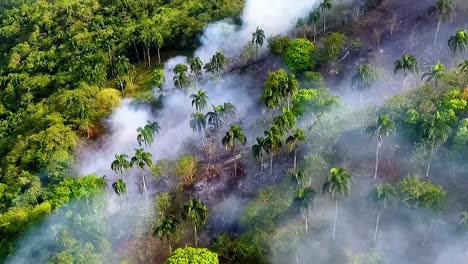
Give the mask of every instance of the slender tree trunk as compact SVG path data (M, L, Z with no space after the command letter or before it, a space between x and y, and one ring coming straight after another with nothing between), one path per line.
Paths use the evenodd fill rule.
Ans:
M296 260L296 264L299 264L299 258L297 252L296 252L295 256Z
M322 10L323 18L323 24L324 36L326 33L326 17L325 10Z
M427 167L425 176L426 176L427 179L429 176L429 174L430 170L433 157L434 153L435 144L435 140L434 139L431 147L431 151Z
M143 193L146 195L147 190L146 185L145 174L143 169L141 169L142 184L143 186Z
M438 21L437 27L434 39L434 45L436 45L439 31L440 30L440 26L442 21L442 17L440 14Z
M160 50L160 48L157 49L158 59L158 64L161 64Z
M297 148L295 148L294 155L294 162L293 169L294 167L294 172L296 172L297 164Z
M336 227L338 215L338 199L335 199L335 213L334 220L333 229L333 233L332 238L335 239L336 233Z
M380 210L379 213L378 213L376 222L374 234L373 241L374 245L375 245L377 241L377 237L379 228L380 221L382 212Z
M140 59L138 49L135 42L133 40L133 46L134 46L137 58L138 64L140 64Z
M377 179L378 170L379 164L379 150L382 143L380 138L379 136L379 141L377 142L376 155L375 163L374 178L374 183Z
M121 178L124 183L126 184L125 178L123 173L120 173Z
M402 87L402 90L404 90L406 85L407 75L406 73L404 76Z
M425 245L432 231L433 227L433 220L431 220L430 223L429 229L423 241L422 246L425 247Z
M316 43L316 38L317 32L316 25L315 22L313 26L314 28L314 37L313 42Z
M204 141L204 136L202 132L200 135L200 136L203 148L206 153L207 150L206 145Z
M151 65L151 62L150 51L149 47L147 47L147 51L148 61L148 66L150 69Z
M260 160L260 172L262 176L263 174L263 155L261 155Z
M305 233L309 232L308 231L308 210L306 207L304 211L305 221Z
M272 175L273 160L273 153L271 153L270 158L270 175Z
M198 242L197 229L196 224L194 224L194 244L196 249L198 246Z
M234 177L237 177L237 160L236 153L234 145L233 147L234 163Z
M117 195L119 196L119 199L121 210L123 210L123 206L122 199L121 195Z
M170 256L172 253L172 246L170 242L169 241L169 246Z

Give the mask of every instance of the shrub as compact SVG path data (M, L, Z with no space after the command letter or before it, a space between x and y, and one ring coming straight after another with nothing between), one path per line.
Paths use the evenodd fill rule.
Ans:
M313 67L315 63L312 57L315 51L315 47L309 40L302 38L297 38L299 39L292 40L286 51L284 55L285 62L288 67L293 71L303 71L308 70Z

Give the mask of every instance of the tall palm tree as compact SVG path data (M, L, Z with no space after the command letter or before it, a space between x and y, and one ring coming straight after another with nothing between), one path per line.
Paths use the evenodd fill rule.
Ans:
M182 219L185 221L189 221L193 224L194 232L194 243L195 247L199 247L198 246L197 225L198 226L205 224L208 216L208 208L198 199L195 198L190 200L189 201L186 205L184 205L182 213Z
M136 151L135 155L131 158L130 163L131 168L135 165L136 165L140 171L140 175L142 179L142 190L145 195L147 191L145 176L145 166L150 167L152 167L153 163L152 162L152 156L150 153L146 152L142 149L136 149Z
M172 243L173 238L177 237L180 230L180 224L179 222L176 218L168 216L170 217L166 217L159 219L159 220L153 231L153 236L158 236L162 243L163 242L165 238L168 243L169 247L169 253L172 254Z
M460 29L459 29L454 36L451 36L448 42L449 47L453 53L453 56L455 59L456 53L462 53L467 51L468 47L468 34L466 30Z
M202 144L205 151L206 151L206 148L204 140L204 135L203 133L206 127L206 116L199 112L197 112L191 115L192 119L190 121L190 126L194 132L198 132L200 135Z
M274 154L278 153L281 148L283 145L283 133L281 129L276 125L273 125L270 129L270 130L264 132L266 149L268 153L270 156L270 175L272 174L273 160L273 158Z
M138 135L137 136L137 140L140 146L145 145L145 148L148 148L154 141L154 135L159 132L160 128L159 124L157 122L153 122L147 121L147 123L143 128L141 127L137 128Z
M387 183L385 184L380 184L376 185L373 191L372 191L370 195L372 200L372 202L376 203L379 208L378 211L375 228L374 233L373 241L374 245L377 241L377 238L381 216L383 212L387 207L390 204L396 201L397 197L397 194L395 189L393 185Z
M346 168L341 167L339 168L332 168L329 173L327 180L324 184L322 188L323 193L328 193L333 201L335 199L335 212L333 228L333 233L332 237L335 238L336 232L336 226L338 215L338 198L346 196L349 194L351 176L349 172Z
M112 183L112 187L116 195L118 195L120 201L120 205L122 208L122 197L126 192L126 186L125 182L121 179L118 179L116 182Z
M192 94L190 97L192 100L192 106L195 106L196 110L200 112L200 111L204 110L207 106L208 97L204 91L200 89L201 90L198 90L196 94Z
M446 72L446 67L439 61L437 61L437 62L434 66L426 68L429 70L421 76L423 81L425 79L426 82L434 82L435 87L437 88L438 86L438 81L443 77Z
M437 148L442 144L446 143L452 132L452 128L445 120L440 112L436 112L435 116L434 116L430 122L428 130L428 139L430 143L431 148L429 160L427 165L425 177L429 177L429 174L433 157Z
M465 61L458 65L458 67L461 72L468 73L468 60L465 60Z
M375 84L377 77L375 72L371 67L369 64L363 64L358 67L357 71L352 78L352 86L358 89L360 96L359 98L360 102L360 106L362 103L362 92L365 90L371 89Z
M111 168L115 173L119 175L121 179L125 182L124 173L130 166L130 163L128 159L128 156L125 154L117 155L116 153L115 158L115 159L111 164Z
M205 64L204 68L206 72L212 73L216 78L219 78L225 66L229 61L229 59L225 57L222 51L220 50L215 53L210 60L210 62Z
M292 135L290 136L286 139L286 143L288 146L289 151L290 153L294 151L294 163L293 168L295 172L297 168L297 151L299 143L305 141L306 137L305 139L304 131L300 129L294 129Z
M320 9L323 16L323 26L324 34L326 34L326 10L328 10L332 9L332 0L323 0L323 1L319 6Z
M274 118L274 124L278 126L283 132L285 132L289 130L293 130L295 126L297 117L289 110L285 108L283 108L282 114Z
M251 39L252 44L255 44L256 48L256 59L258 56L258 50L259 46L262 47L264 42L265 36L264 30L257 27L256 31L253 33L252 34L252 41Z
M437 0L437 1L435 5L430 7L428 11L429 14L438 17L438 22L436 31L434 39L434 45L436 45L437 41L438 34L440 29L440 26L443 21L446 21L451 18L455 10L455 6L453 2L453 0Z
M223 146L225 146L226 150L231 151L232 151L234 158L234 175L236 178L237 174L237 162L236 153L235 142L236 140L243 145L245 145L247 141L245 135L244 135L242 130L239 126L235 125L232 125L229 131L227 131L225 136L223 137L222 142Z
M395 74L401 71L403 72L404 76L403 85L403 89L405 86L408 73L417 74L419 73L419 65L415 57L407 54L408 53L404 53L401 60L396 60L394 64L394 72Z
M388 116L384 115L379 115L377 125L369 128L372 132L372 134L378 137L377 145L376 150L376 154L375 165L374 176L373 180L376 181L377 179L378 170L379 164L379 150L383 143L383 137L387 137L395 134L396 130L395 126L393 122Z
M207 121L208 119L208 124L212 126L214 130L218 130L224 123L231 121L235 118L236 114L236 110L235 106L228 102L226 102L222 105L213 105L213 110L207 113L206 115Z
M257 137L256 140L257 144L256 144L252 146L252 150L254 157L260 161L260 173L263 174L263 155L265 150L266 144L265 145L266 141L265 138L259 137Z
M309 18L309 23L311 23L313 24L314 34L313 42L315 43L316 42L317 30L317 23L319 22L321 15L321 13L320 8L316 8L311 12L309 14L308 20Z
M316 195L316 192L311 187L307 187L305 188L300 188L297 193L297 195L294 199L294 203L297 207L303 211L304 217L305 231L307 234L308 230L308 220L309 208L313 203L313 201Z
M202 60L198 57L194 57L196 58L192 58L189 60L189 64L192 75L194 78L195 82L195 86L198 90L198 80L202 77L203 73L203 64Z

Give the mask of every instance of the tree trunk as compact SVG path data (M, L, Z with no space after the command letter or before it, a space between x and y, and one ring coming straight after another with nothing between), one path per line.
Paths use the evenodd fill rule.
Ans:
M313 42L316 43L316 38L317 32L316 25L315 22L313 26L314 28L314 35Z
M160 50L160 48L157 49L158 59L158 64L161 64Z
M237 177L237 160L236 153L234 145L233 147L234 163L234 177Z
M376 155L375 163L374 178L374 183L377 179L378 170L379 164L379 150L382 143L381 141L381 137L379 135L379 141L377 142Z
M335 214L334 218L333 231L332 238L335 239L336 231L336 227L338 215L338 199L335 199Z
M431 220L428 232L425 237L423 241L422 246L425 247L425 245L432 231L433 227L433 220Z
M402 90L406 89L405 88L407 78L407 74L405 74L404 77L402 86Z
M440 30L440 26L442 21L442 17L440 14L438 21L437 27L434 40L434 45L436 45L439 31Z
M121 195L117 195L119 196L119 199L121 210L123 210L123 206L122 199Z
M140 64L140 59L138 49L135 42L133 40L133 46L134 46L137 58L138 64Z
M305 208L304 212L305 220L305 233L309 232L308 231L308 208Z
M378 213L376 222L374 234L373 241L374 245L376 244L377 240L377 238L379 227L381 217L381 213L383 212L379 211L379 213Z
M263 156L261 153L260 162L260 172L262 176L263 174Z
M148 61L148 66L150 69L151 65L151 62L150 51L149 47L147 47L147 51Z
M322 10L323 18L323 26L324 36L326 33L326 19L325 10Z
M295 148L294 155L294 162L293 169L294 167L294 172L296 172L297 164L297 148Z
M273 160L273 153L271 153L270 158L270 175L272 175Z
M170 256L172 253L172 246L170 242L169 241L169 246Z
M202 132L200 135L203 148L206 153L207 150L206 145L204 141L204 136Z
M143 169L141 169L142 184L143 186L143 192L146 196L147 188L146 190L146 185L145 174Z
M433 157L434 153L435 144L435 140L434 139L431 147L431 151L427 167L425 176L426 176L427 179L429 176L429 174L430 170Z
M194 244L196 249L198 246L198 242L197 229L196 224L194 224Z
M299 258L297 252L296 252L295 256L296 260L296 264L299 264Z

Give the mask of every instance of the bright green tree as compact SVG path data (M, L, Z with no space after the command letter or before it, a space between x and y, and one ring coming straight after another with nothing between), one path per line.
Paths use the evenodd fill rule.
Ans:
M468 34L466 30L460 29L459 29L454 36L451 36L448 41L448 45L451 50L453 52L453 56L455 59L456 54L465 52L468 48Z
M194 243L195 247L198 247L198 243L197 226L200 226L205 224L208 216L208 208L198 199L194 198L194 199L189 200L187 204L183 207L182 215L182 219L185 221L189 221L192 223L194 230Z
M163 264L218 264L219 262L217 254L212 252L207 249L203 248L196 248L187 247L183 248L178 248Z
M168 216L163 218L159 219L153 231L153 236L156 236L163 242L165 238L169 246L169 253L172 254L172 243L173 239L177 237L179 232L180 232L180 224L178 220L176 218Z
M401 71L403 72L404 76L403 84L403 88L405 87L407 76L410 73L415 74L419 74L419 65L415 57L412 56L405 53L404 53L401 60L400 59L395 61L394 66L394 72L395 74Z
M247 141L245 135L244 135L242 130L239 126L235 125L232 125L229 131L227 131L225 136L222 138L222 142L223 146L225 146L226 150L230 151L233 153L234 161L234 175L236 178L237 174L237 167L236 146L236 142L237 140L240 144L245 145Z
M203 76L203 64L202 60L198 57L194 57L196 58L192 58L189 60L189 64L191 72L191 73L195 81L195 86L198 90L198 83L199 79Z
M215 55L210 59L210 62L205 64L204 68L206 72L210 73L217 78L221 77L222 72L229 61L229 59L225 57L222 51L217 51Z
M125 182L124 173L129 167L130 169L130 163L128 159L128 156L125 154L117 155L116 153L115 158L115 159L111 164L111 168L115 173L119 175L124 182Z
M427 133L428 139L430 146L430 154L429 159L427 165L425 176L429 178L429 174L433 157L437 149L442 145L447 142L448 139L452 133L452 128L447 122L447 121L444 117L441 112L435 112L437 113L433 116L428 125Z
M192 100L192 106L196 106L195 107L197 111L201 111L205 109L207 106L208 97L204 91L202 90L198 90L196 94L192 94L190 97Z
M291 41L284 55L284 59L287 66L293 71L305 71L309 70L313 67L315 63L313 57L315 50L315 46L308 40L303 38L299 38Z
M431 67L428 67L428 71L423 74L422 76L422 80L426 79L426 82L434 82L435 88L437 88L439 80L443 77L446 72L446 67L439 61L437 61L435 65Z

